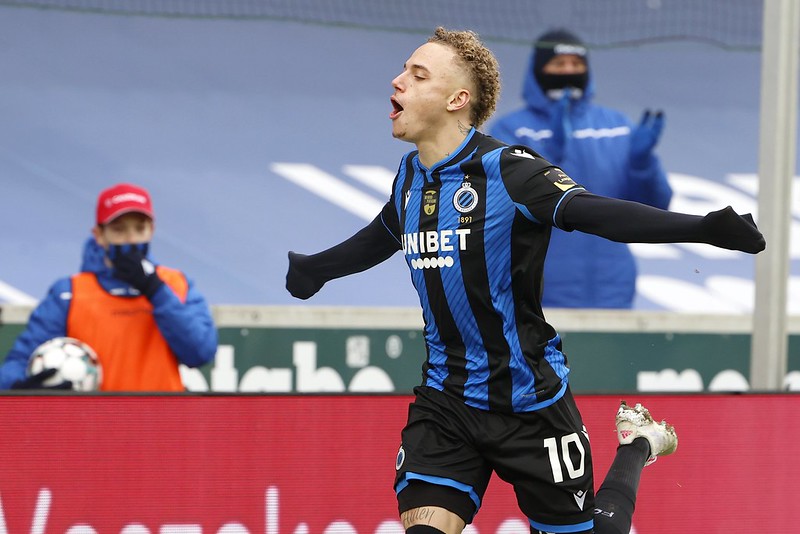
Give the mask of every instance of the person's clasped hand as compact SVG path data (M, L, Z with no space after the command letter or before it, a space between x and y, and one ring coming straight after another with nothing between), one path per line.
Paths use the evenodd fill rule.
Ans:
M128 283L146 297L150 299L164 283L159 277L152 262L146 258L146 252L140 247L135 246L115 245L118 249L112 251L110 257L114 267L113 274L115 278Z
M637 168L645 168L650 164L653 151L661 136L664 127L665 119L663 111L652 112L651 110L645 110L638 125L632 131L630 137L630 145L629 160L632 167Z
M57 369L49 368L20 380L11 385L11 389L24 390L42 389L65 390L71 390L73 385L71 381L63 381L53 385L45 385L46 381L57 373Z

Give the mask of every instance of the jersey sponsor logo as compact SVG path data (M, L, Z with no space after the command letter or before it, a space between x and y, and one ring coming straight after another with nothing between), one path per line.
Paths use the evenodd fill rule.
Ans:
M471 229L456 229L454 230L428 231L415 233L407 233L402 235L401 242L404 254L407 255L437 252L450 252L456 250L467 250L467 236L471 233Z
M467 249L467 236L471 233L471 229L456 229L453 230L429 231L403 234L401 241L403 251L406 256L416 255L424 253L449 252ZM416 258L409 259L409 263L412 269L448 268L454 265L455 261L452 255L444 255L436 257Z
M467 213L473 210L477 206L479 198L476 190L472 188L470 182L465 181L459 189L455 193L453 199L453 204L456 210L462 213ZM469 177L468 176L465 176L465 180Z
M523 149L519 148L515 148L510 151L510 154L519 157L521 157L534 160L536 158L529 152Z
M440 256L431 258L430 257L413 259L409 262L412 269L418 270L421 269L435 269L448 268L453 266L455 262L454 258L451 256Z
M556 187L563 191L566 191L578 185L567 175L563 171L559 169L553 169L545 172L544 175L551 179L553 178L552 174L555 173L555 181L552 182Z
M424 192L423 199L423 210L426 215L430 216L434 214L436 209L437 197L437 190L428 190Z

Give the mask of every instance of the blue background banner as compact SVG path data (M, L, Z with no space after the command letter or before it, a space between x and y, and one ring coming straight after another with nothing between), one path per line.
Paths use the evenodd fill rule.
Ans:
M134 181L152 190L157 218L153 255L163 263L186 270L213 304L297 304L284 289L287 251L314 252L340 242L372 219L385 200L400 157L412 146L393 139L390 133L390 83L410 54L432 32L372 30L368 25L325 25L266 19L151 17L0 7L0 62L4 76L0 89L0 225L0 302L30 303L41 298L52 281L78 270L82 244L93 224L95 195L103 188L119 181ZM599 46L591 52L591 69L598 88L596 102L623 110L635 120L645 108L664 109L668 123L658 148L675 192L671 210L699 214L731 204L739 213L756 212L760 55L753 47L726 47L714 42L645 39L628 46ZM692 312L745 313L752 309L754 258L701 245L649 245L635 247L641 273L636 308ZM370 271L329 284L310 302L316 305L412 306L418 303L400 254ZM517 29L513 39L486 39L500 61L503 87L498 115L521 106L522 78L530 48ZM800 195L794 187L789 311L800 314ZM545 19L542 27L530 27L531 40L553 22Z

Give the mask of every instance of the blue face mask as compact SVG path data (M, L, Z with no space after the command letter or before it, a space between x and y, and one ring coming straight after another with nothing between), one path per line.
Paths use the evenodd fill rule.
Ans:
M112 263L121 256L134 255L140 256L142 258L146 258L149 250L149 242L143 242L145 243L113 245L110 245L106 253L107 257L111 260Z

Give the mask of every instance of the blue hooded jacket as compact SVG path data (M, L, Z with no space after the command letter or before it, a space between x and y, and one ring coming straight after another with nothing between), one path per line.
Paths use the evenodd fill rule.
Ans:
M182 303L170 288L164 283L152 297L153 314L159 330L180 362L190 367L198 367L213 360L217 346L217 332L207 304L203 296L195 289L192 281L187 279L188 287L186 302ZM58 280L51 286L46 296L33 311L25 329L16 340L0 369L0 389L8 389L16 382L24 378L29 357L37 346L50 338L66 336L67 320L72 295L71 277L66 277ZM101 286L111 294L119 296L138 296L138 292L125 283L113 277L111 269L104 264L105 251L90 237L84 244L81 272L94 272Z
M633 126L628 118L618 111L593 104L594 86L591 76L584 92L578 99L571 99L564 120L567 134L562 158L556 157L562 151L554 149L552 124L559 102L548 98L538 84L534 72L536 48L531 55L522 95L527 106L495 120L489 134L506 143L527 145L559 167L590 192L603 196L639 202L666 210L673 194L657 156L651 153L642 168L633 168L629 161L630 140ZM553 229L550 245L544 267L542 306L572 308L632 308L637 272L636 262L628 246L588 234Z

